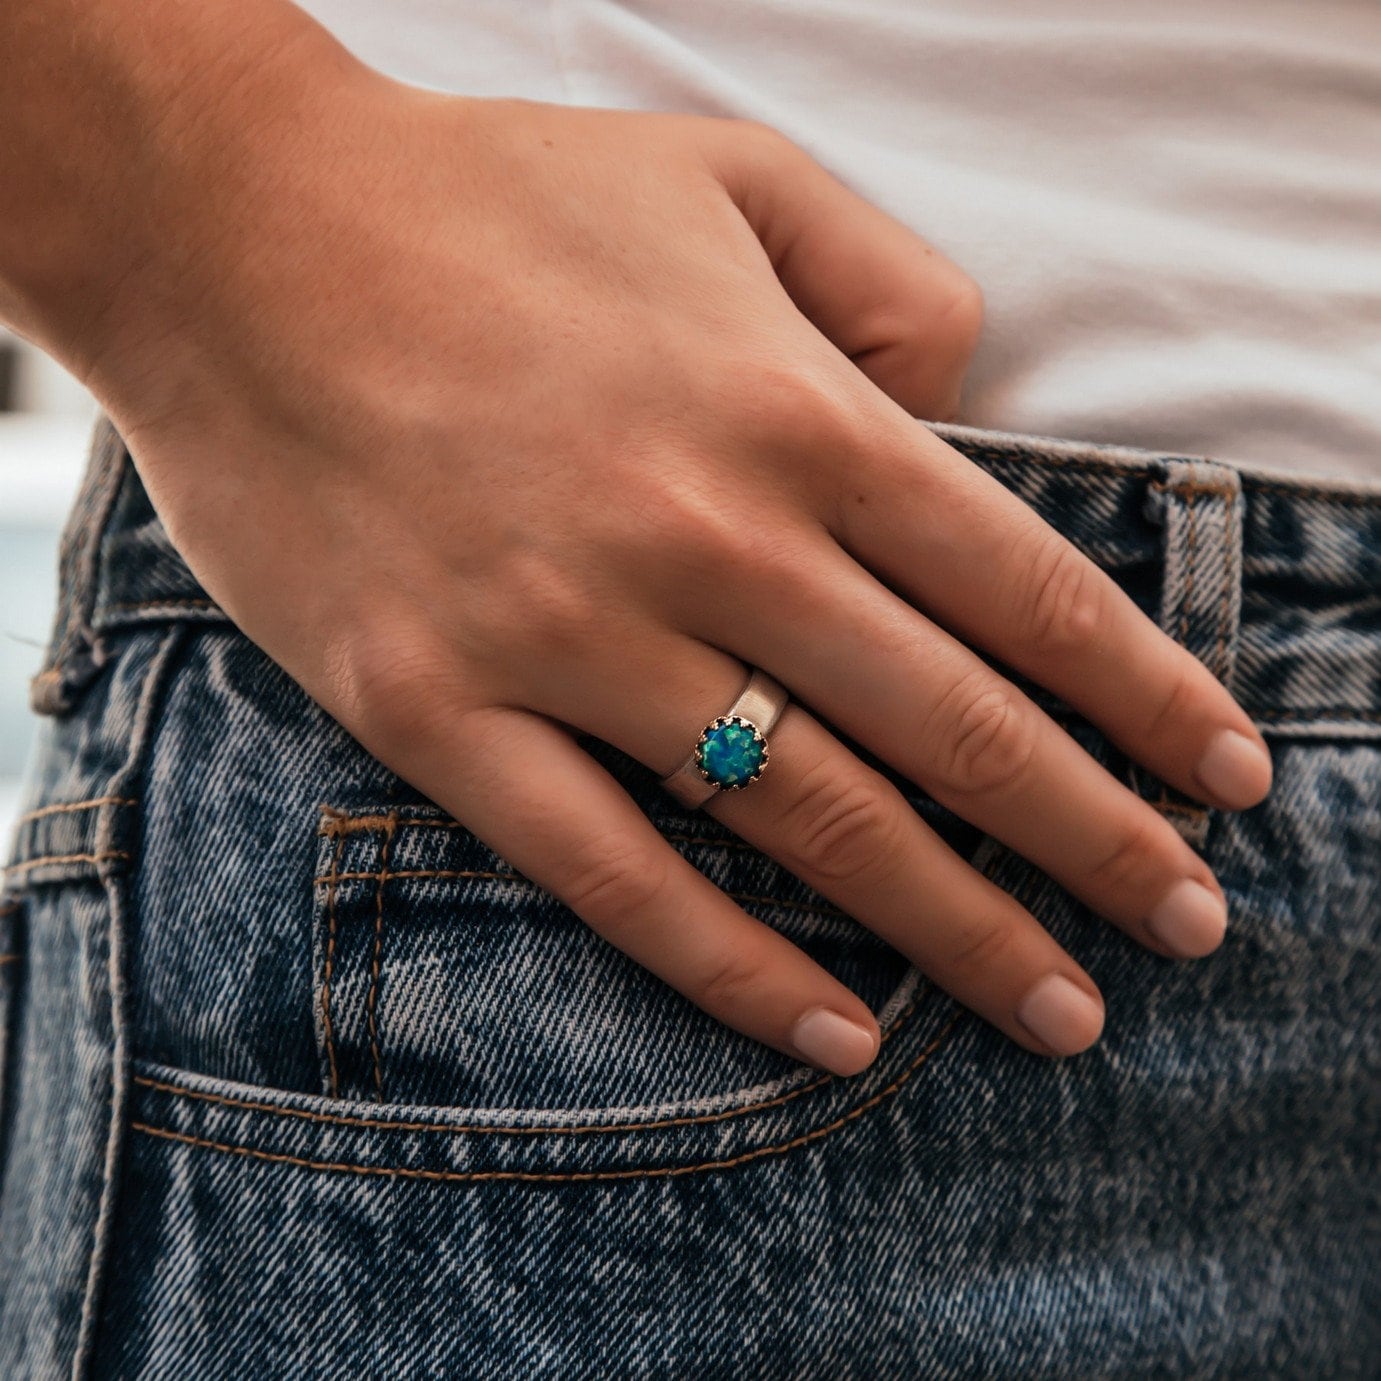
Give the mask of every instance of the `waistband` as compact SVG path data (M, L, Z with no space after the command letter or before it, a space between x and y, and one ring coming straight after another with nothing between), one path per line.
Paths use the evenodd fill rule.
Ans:
M1003 483L1117 581L1148 616L1205 662L1266 734L1381 738L1381 485L1275 473L1208 458L928 423L934 433ZM213 625L230 623L172 545L149 499L127 448L108 416L100 412L94 425L83 482L65 527L60 554L58 611L42 668L31 684L31 703L38 714L67 714L109 655L115 634L142 625L176 621ZM1009 677L1047 709L1060 706L1043 689L1008 670Z

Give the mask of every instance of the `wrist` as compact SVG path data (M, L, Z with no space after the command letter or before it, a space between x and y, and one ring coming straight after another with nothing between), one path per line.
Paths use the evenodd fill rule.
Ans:
M0 315L69 368L98 395L118 383L119 362L172 331L215 273L217 256L245 226L242 209L264 194L265 181L290 175L289 147L310 125L310 116L345 88L379 78L301 10L277 0L226 7L185 5L173 0L127 5L117 3L80 12L68 59L43 47L47 39L35 38L19 74L30 89L14 92L20 127L0 166L15 190L13 211L0 231Z

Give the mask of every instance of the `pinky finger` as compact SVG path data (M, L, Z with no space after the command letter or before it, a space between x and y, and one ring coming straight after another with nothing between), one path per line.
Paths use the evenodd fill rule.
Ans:
M881 1042L875 1018L863 1001L778 932L749 916L669 845L618 782L576 743L570 732L536 713L505 707L471 711L446 738L447 755L427 759L426 780L404 775L531 881L551 891L597 933L725 1025L786 1054L843 1075L857 1074L871 1063Z

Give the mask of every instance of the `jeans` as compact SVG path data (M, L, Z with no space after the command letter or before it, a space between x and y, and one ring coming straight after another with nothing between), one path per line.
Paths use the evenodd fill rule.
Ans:
M1109 1017L1099 1045L1066 1062L1027 1054L929 983L904 957L710 818L678 807L649 770L595 739L581 739L690 861L867 1000L885 1035L876 1063L856 1078L829 1077L722 1026L616 950L363 749L227 619L168 542L120 437L103 415L61 551L59 618L33 693L40 737L0 896L0 1376L9 1377L838 1377L1373 1376L1381 1362L1378 1244L1381 856L1381 486L1317 483L1210 460L940 426L933 429L1063 532L1231 689L1271 743L1276 781L1266 802L1241 814L1206 808L1143 770L1044 688L991 661L1206 856L1230 899L1227 942L1207 960L1173 963L1140 948L1026 861L866 753L951 847L1035 914L1101 985Z

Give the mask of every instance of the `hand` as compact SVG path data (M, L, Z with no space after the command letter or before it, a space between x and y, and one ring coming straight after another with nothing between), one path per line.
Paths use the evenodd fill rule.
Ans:
M757 664L792 692L761 782L711 798L707 811L903 952L937 983L1031 1051L1072 1054L1097 1039L1104 1011L1094 983L1023 908L947 849L892 786L833 737L807 705L950 808L1030 859L1093 909L1160 954L1203 955L1223 936L1223 895L1207 866L1179 835L965 644L981 646L1065 699L1132 757L1175 786L1226 809L1252 805L1269 789L1270 760L1254 725L1203 665L1149 622L1114 583L1020 501L914 420L951 413L980 323L980 295L964 274L903 227L850 193L784 137L749 122L445 97L348 68L251 159L234 159L178 233L178 272L151 256L127 282L127 330L87 375L120 429L174 544L232 619L373 753L609 940L721 1021L777 1049L849 1074L874 1057L879 1031L867 1005L775 931L748 916L675 851L570 732L591 732L666 775ZM1214 755L1239 767L1215 792L1194 775Z

